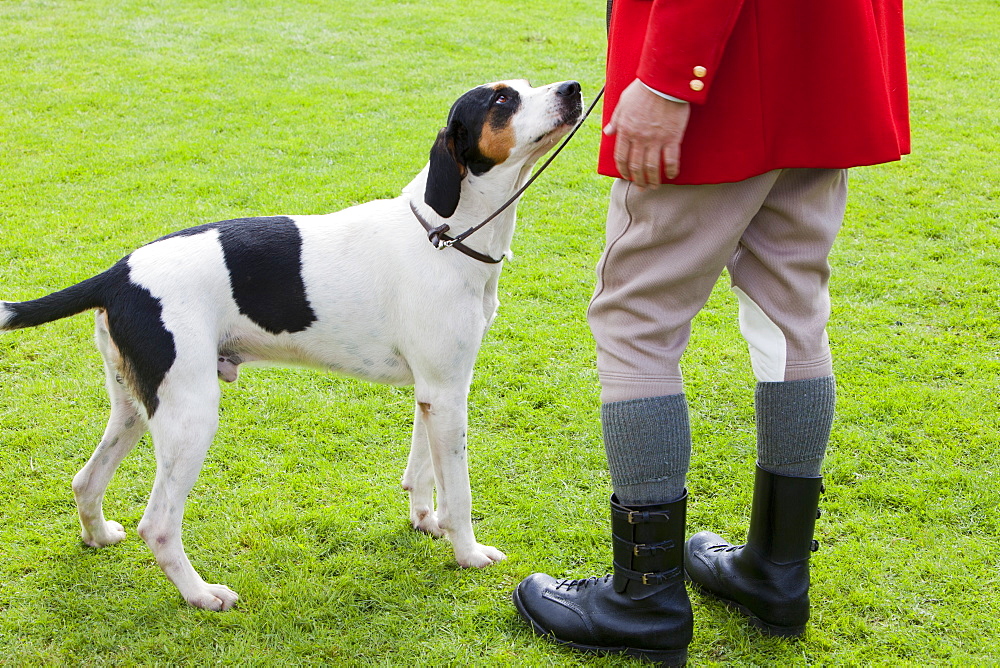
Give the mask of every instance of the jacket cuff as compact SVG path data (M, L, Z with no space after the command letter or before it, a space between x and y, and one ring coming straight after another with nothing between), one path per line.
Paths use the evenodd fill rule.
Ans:
M688 101L668 94L662 92L650 86L639 80L639 83L643 85L646 89L658 96L667 100L678 103L688 104Z
M745 0L703 0L697 3L654 0L637 71L637 77L648 86L659 92L693 103L705 103L717 68Z

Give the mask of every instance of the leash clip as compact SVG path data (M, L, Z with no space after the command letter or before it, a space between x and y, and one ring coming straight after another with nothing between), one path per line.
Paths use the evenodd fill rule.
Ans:
M436 249L441 250L449 247L454 244L454 239L443 240L442 238L450 228L448 224L443 224L428 230L428 238L430 242Z

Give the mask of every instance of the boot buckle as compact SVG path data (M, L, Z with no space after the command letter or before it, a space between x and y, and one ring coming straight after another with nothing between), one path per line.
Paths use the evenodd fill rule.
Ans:
M641 524L653 522L668 522L670 517L670 512L666 510L654 511L645 511L629 510L627 513L627 520L629 524Z
M625 568L616 562L614 563L615 573L615 577L623 577L629 580L640 582L644 585L656 585L668 583L678 577L682 576L682 569L677 567L661 572L640 572Z
M669 540L658 543L646 544L632 544L632 548L633 556L642 557L652 556L658 552L665 552L674 548L675 544L673 540Z
M641 577L633 579L638 579L644 585L656 585L665 584L669 582L673 579L679 576L683 571L679 568L674 568L667 571L661 572L640 573L636 572L631 572L635 575Z

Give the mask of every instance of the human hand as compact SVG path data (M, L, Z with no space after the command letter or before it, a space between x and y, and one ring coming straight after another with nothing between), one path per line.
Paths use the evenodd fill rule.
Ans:
M641 188L658 186L662 182L661 169L668 179L676 178L679 172L680 146L690 113L690 105L668 100L651 91L636 78L623 92L610 121L604 129L606 135L618 135L613 158L622 177L633 182Z

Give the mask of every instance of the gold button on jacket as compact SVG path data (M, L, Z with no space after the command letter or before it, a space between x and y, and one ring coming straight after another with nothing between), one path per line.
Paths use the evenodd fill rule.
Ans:
M690 81L690 88L694 91L702 91L705 85L704 82L699 79L695 79Z

